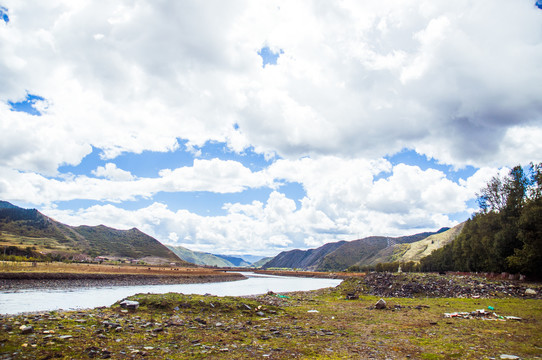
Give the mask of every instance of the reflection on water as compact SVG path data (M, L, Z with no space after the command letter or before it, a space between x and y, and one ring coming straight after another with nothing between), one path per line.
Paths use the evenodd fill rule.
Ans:
M197 284L151 285L58 289L21 290L12 292L0 292L0 314L12 314L27 312L92 308L100 306L108 306L128 296L139 293L160 293L175 292L187 294L208 294L220 296L240 296L262 294L272 291L277 293L295 291L304 291L336 286L342 281L335 279L301 278L277 276L251 273L243 273L249 279L228 282Z

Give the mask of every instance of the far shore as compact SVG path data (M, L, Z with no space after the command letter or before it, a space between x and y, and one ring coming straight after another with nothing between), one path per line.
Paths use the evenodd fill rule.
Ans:
M358 277L362 277L366 275L366 273L344 272L332 272L310 271L281 270L254 270L255 273L262 274L281 276L301 277L316 278L322 278L343 279Z
M34 265L28 264L14 264L2 263L0 267L0 291L10 291L27 289L48 288L54 289L59 288L113 286L152 285L169 284L185 284L219 282L241 280L246 278L242 274L202 268L181 268L165 266L126 266L90 264L39 263Z

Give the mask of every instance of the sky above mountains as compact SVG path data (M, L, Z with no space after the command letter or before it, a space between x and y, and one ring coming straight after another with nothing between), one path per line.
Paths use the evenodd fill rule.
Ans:
M57 220L72 225L105 225L122 229L136 227L163 242L214 253L274 255L283 250L318 246L327 242L377 235L399 236L451 226L467 219L476 210L475 193L493 176L515 165L542 161L542 5L531 0L421 1L294 1L46 1L0 1L0 198L23 207L34 207Z

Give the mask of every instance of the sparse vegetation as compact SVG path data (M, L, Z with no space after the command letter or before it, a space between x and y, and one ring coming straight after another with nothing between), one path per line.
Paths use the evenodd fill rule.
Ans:
M60 312L0 317L0 356L16 358L102 358L191 359L250 359L266 357L273 359L343 359L361 358L384 359L457 359L499 358L501 354L513 354L525 359L540 356L542 332L542 300L505 297L486 299L458 298L385 298L387 305L382 311L373 308L379 297L368 295L369 287L360 287L360 279L345 281L338 288L286 294L270 294L248 298L166 294L162 295L138 294L128 299L140 302L138 310L127 310L118 305L106 308L74 312ZM518 316L522 321L486 321L475 319L445 318L443 313L459 311L470 312L492 306L498 314ZM361 288L359 300L345 300L345 293ZM23 334L22 325L33 327L31 333Z

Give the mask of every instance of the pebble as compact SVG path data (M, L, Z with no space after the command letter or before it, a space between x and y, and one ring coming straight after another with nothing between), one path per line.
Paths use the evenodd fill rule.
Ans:
M28 325L22 325L18 328L20 329L22 334L29 334L33 332L33 327Z

